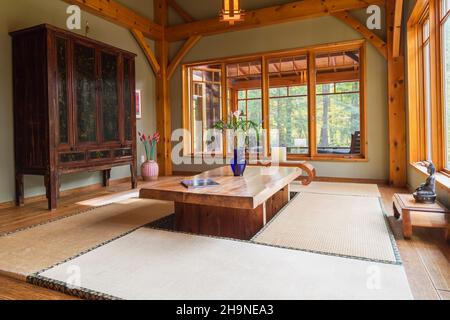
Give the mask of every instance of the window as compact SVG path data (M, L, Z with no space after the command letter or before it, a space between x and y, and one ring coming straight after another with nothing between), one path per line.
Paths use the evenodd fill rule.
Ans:
M243 57L224 59L220 62L206 62L184 65L184 126L191 132L193 152L186 152L192 155L211 152L208 146L210 139L204 137L206 130L219 120L227 120L231 112L240 111L249 119L260 125L263 133L260 147L247 151L257 153L262 157L270 157L271 147L286 147L289 160L322 160L326 161L336 159L354 161L367 161L367 154L364 116L365 114L363 70L365 66L365 41L355 41L351 43L320 46L303 50L301 49ZM227 145L227 139L216 139L227 153L231 152L232 145ZM226 92L226 97L222 97L222 92Z
M228 113L238 111L245 115L246 119L262 125L263 112L262 109L262 65L261 61L244 61L239 63L229 64L226 67L227 71ZM233 145L227 145L227 153L233 153ZM257 148L248 151L256 153L261 152L261 149Z
M430 21L428 13L423 19L424 19L421 25L421 65L423 66L422 81L422 86L421 90L423 103L425 112L425 123L426 145L426 155L427 159L432 159L432 147L431 135L432 137L431 129L432 125L431 120L431 71L430 66L431 62L430 49Z
M309 154L309 143L308 139L309 135L308 104L308 64L306 55L287 57L269 60L269 106L270 130L271 136L270 141L272 147L282 146L287 148L288 154Z
M317 79L316 92L316 116L317 150L317 154L355 154L357 155L361 153L361 123L360 100L360 75L359 71L360 55L359 51L350 51L346 52L337 52L322 54L317 54L315 58L316 64Z
M429 0L417 2L408 21L408 57L409 117L409 130L410 160L413 165L419 162L430 160L434 163L438 171L448 174L450 166L450 66L450 0Z
M208 129L212 129L215 123L222 118L222 109L221 96L222 92L221 83L221 65L206 65L194 67L190 69L191 89L190 111L191 117L191 126L193 139L192 148L194 154L208 153L222 149L222 140L220 135L215 140L207 136ZM212 139L216 143L210 143Z
M442 1L441 17L441 21L440 21L442 37L441 38L442 44L441 48L442 52L442 62L443 74L442 76L444 97L443 101L444 107L444 138L445 144L444 151L444 169L450 172L450 17L450 0Z

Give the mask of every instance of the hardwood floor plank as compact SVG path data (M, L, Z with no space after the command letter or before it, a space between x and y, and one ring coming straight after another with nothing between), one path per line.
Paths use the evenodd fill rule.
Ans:
M50 290L38 287L18 280L0 276L0 300L79 300L79 299Z
M401 227L401 222L394 219L392 209L392 195L397 192L407 192L407 190L380 186L384 206L389 218L389 222L394 232L413 295L417 299L429 300L450 299L449 281L450 263L450 247L444 240L441 231L421 228L414 229L413 238L408 241L403 239ZM7 232L41 223L56 218L73 214L90 207L77 204L80 202L110 195L130 190L129 183L122 183L111 187L70 194L64 194L59 201L60 207L52 213L46 210L47 202L44 200L31 202L20 208L0 208L0 233ZM52 291L33 286L15 279L0 276L0 299L29 299L33 300L48 299L73 299L71 297Z
M394 193L408 193L408 190L381 186L380 191L384 207L389 218L389 222L396 239L397 244L402 258L412 293L415 299L424 300L439 300L440 297L434 285L429 269L435 269L431 265L427 268L426 264L433 263L428 259L422 259L421 254L421 246L416 244L426 241L430 241L433 232L440 232L437 230L426 230L418 235L415 229L411 240L404 240L402 230L402 222L396 220L393 216L392 200ZM440 247L434 243L431 247L442 252ZM447 260L446 267L449 271L450 265ZM445 242L442 237L441 241ZM445 265L441 267L446 268Z
M442 300L450 300L450 291L446 291L440 290L438 291L440 296Z

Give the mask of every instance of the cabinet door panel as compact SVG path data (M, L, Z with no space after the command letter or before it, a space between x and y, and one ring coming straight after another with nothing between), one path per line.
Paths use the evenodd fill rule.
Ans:
M103 137L104 141L119 141L119 108L118 85L118 58L116 55L102 52L101 57L101 70L102 88L101 92L102 112Z
M79 142L84 143L97 142L97 118L96 95L96 74L95 49L76 43L74 49L74 62L75 80L77 120L77 137Z
M124 60L124 114L125 140L130 141L132 140L132 113L130 112L135 112L135 110L132 110L132 93L131 80L131 60L126 58Z
M69 128L68 121L69 109L68 100L67 79L68 75L67 68L67 40L60 38L56 38L56 45L57 67L57 94L58 98L59 130L59 144L69 144Z

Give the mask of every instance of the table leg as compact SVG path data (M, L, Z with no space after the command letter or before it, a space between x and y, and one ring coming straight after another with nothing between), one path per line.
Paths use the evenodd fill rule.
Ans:
M394 202L393 207L394 215L395 219L399 220L401 216L400 213L397 208Z
M402 214L403 226L403 234L405 239L411 239L412 235L412 227L410 213L408 210L403 210Z

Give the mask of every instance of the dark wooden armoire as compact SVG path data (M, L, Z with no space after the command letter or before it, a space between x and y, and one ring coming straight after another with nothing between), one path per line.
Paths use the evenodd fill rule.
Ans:
M59 192L61 175L87 171L103 171L103 185L109 185L111 167L129 165L131 169L132 188L136 188L136 129L135 94L135 54L124 51L49 25L40 25L35 27L11 33L13 52L13 76L16 200L17 206L24 203L23 175L44 175L49 209L56 209Z

